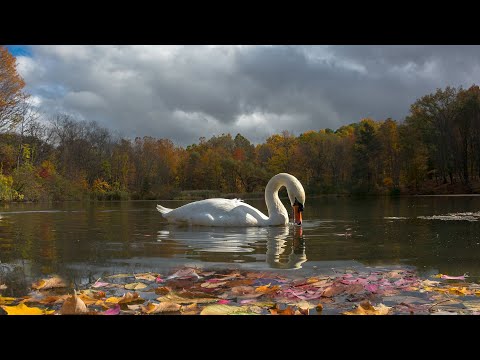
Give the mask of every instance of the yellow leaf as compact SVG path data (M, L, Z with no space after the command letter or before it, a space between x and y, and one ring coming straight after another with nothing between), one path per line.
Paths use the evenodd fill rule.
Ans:
M32 284L32 288L38 290L45 290L53 288L63 288L67 286L63 279L60 278L56 276L55 277L44 279L42 279Z
M14 301L16 300L16 298L10 297L1 297L0 295L0 305L8 305Z
M202 303L206 303L217 302L218 299L214 298L187 298L176 295L178 294L171 293L164 296L159 297L155 300L157 300L161 302L172 302L180 304Z
M0 306L2 309L6 311L8 315L43 315L50 314L54 312L54 310L51 310L41 309L37 307L29 307L22 303L21 304L14 306Z
M245 314L255 314L252 312L250 312L247 306L239 306L241 307L219 304L215 304L217 305L210 305L204 308L200 313L200 315L224 315Z
M112 303L116 304L124 298L122 297L110 297L105 300L106 303Z
M69 315L87 313L88 311L84 301L78 296L77 295L75 291L74 290L74 294L72 296L65 300L60 310L60 314L65 315Z
M157 277L150 273L145 273L143 274L137 274L135 275L135 279L138 280L155 281Z
M387 315L391 307L388 307L382 304L380 304L377 306L372 306L369 301L365 301L361 303L360 303L358 307L355 310L342 313L345 315Z
M133 293L127 292L124 296L120 297L111 297L106 299L105 302L108 303L116 303L120 304L125 303L125 304L133 302L143 302L144 300L143 298L139 297L139 293Z
M78 297L83 303L88 305L95 304L97 303L98 299L93 298L83 293L78 296Z
M448 289L448 291L450 294L459 295L470 295L472 292L465 287L452 287Z
M126 284L125 287L126 289L131 290L140 290L146 288L147 286L146 284L139 282L133 282L135 283Z

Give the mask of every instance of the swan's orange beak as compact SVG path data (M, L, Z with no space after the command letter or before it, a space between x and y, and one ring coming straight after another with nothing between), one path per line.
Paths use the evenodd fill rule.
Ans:
M295 224L300 225L302 224L302 210L300 205L294 204L293 206L294 222Z

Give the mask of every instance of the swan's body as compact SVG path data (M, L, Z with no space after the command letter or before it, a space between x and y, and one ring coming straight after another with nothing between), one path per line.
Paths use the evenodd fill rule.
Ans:
M264 215L261 211L238 199L231 199L217 198L198 201L187 204L175 209L166 208L157 204L157 209L169 222L178 223L186 223L192 225L219 226L265 226L286 225L289 221L288 213L278 196L278 192L282 186L286 186L289 198L292 205L296 204L301 205L301 212L303 209L303 205L305 201L305 195L303 187L299 181L292 175L285 173L281 173L274 176L268 183L265 190L265 198L269 216Z

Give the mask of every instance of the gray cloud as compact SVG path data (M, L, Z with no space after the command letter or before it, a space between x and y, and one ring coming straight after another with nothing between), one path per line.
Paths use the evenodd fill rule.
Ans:
M45 114L52 115L57 112L68 112L81 119L94 120L129 137L146 135L171 138L176 144L185 145L197 141L200 136L208 137L229 132L234 136L238 131L254 142L262 141L272 133L287 130L297 133L329 127L334 129L368 116L378 119L392 118L402 120L407 113L411 104L419 97L446 85L469 86L480 81L480 46L194 46L31 46L32 57L19 57L19 70L26 81L28 91L33 94Z

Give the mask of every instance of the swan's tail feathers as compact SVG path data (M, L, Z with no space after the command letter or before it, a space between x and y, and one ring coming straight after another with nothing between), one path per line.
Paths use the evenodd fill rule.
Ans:
M159 212L163 214L167 214L173 210L169 208L167 208L157 204L157 206L156 207Z

